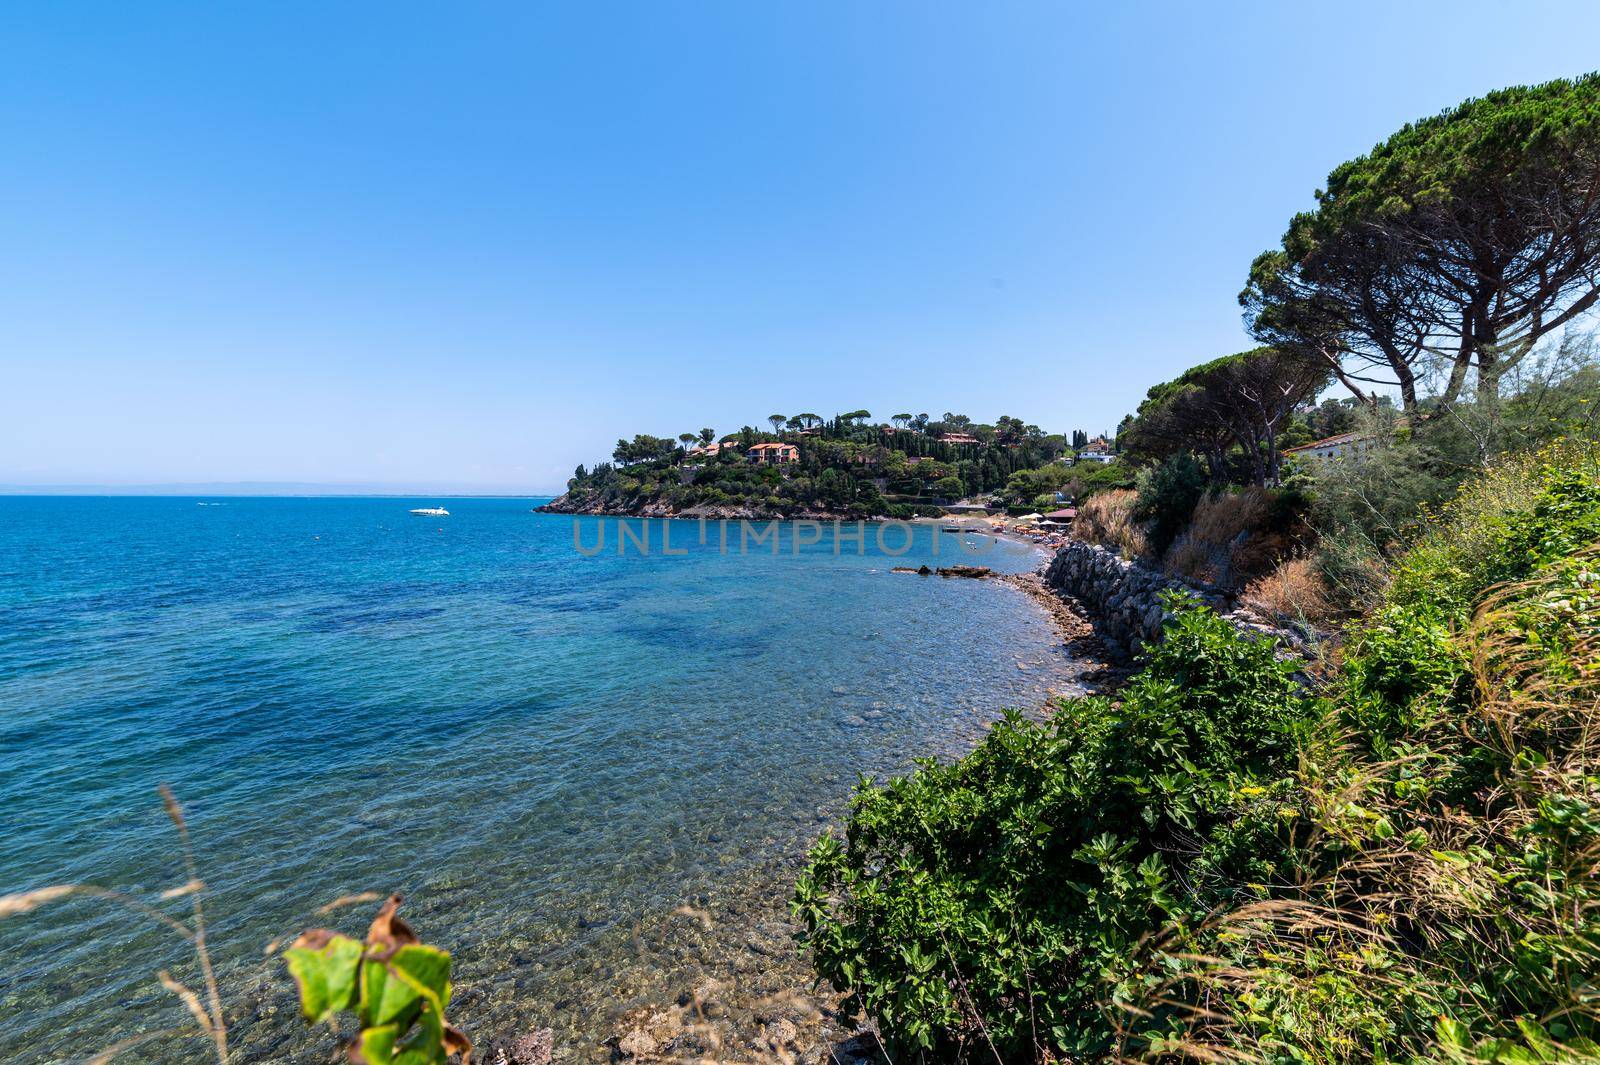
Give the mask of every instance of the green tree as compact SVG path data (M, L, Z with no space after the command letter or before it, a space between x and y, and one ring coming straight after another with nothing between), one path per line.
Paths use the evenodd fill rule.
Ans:
M773 433L775 434L779 433L787 417L786 415L779 413L767 415L767 421L771 424Z
M1501 377L1531 352L1540 338L1576 320L1600 301L1600 211L1595 210L1596 182L1600 175L1600 74L1500 90L1404 127L1370 152L1335 169L1317 196L1317 207L1293 218L1280 248L1257 257L1241 299L1259 339L1317 357L1357 395L1371 401L1376 384L1394 383L1408 412L1419 404L1419 365L1441 356L1450 368L1441 399L1454 403L1471 371L1476 371L1478 400L1491 405L1498 399Z
M1028 437L1030 429L1037 433L1037 427L1029 426L1020 419L1005 415L1001 415L995 424L993 438L995 443L1007 446L1019 444Z
M1355 428L1357 421L1357 414L1348 401L1327 398L1310 412L1307 419L1309 432L1312 438L1318 440L1348 432Z
M613 458L618 464L626 466L641 463L666 460L672 456L676 449L671 440L646 434L638 434L631 441L619 439L613 453Z
M1141 471L1137 484L1139 492L1134 516L1149 523L1148 539L1151 550L1157 558L1168 548L1190 520L1196 505L1205 493L1206 477L1200 466L1190 454L1182 453L1171 456L1158 466Z
M1326 366L1292 349L1264 347L1211 361L1189 370L1176 379L1151 387L1132 425L1119 433L1119 440L1135 457L1160 458L1191 451L1206 456L1213 481L1222 481L1230 448L1238 446L1255 485L1278 484L1281 462L1277 436L1296 408L1322 388L1328 373Z
M715 440L716 436L715 429L706 427L699 430L699 440L703 446L708 446Z

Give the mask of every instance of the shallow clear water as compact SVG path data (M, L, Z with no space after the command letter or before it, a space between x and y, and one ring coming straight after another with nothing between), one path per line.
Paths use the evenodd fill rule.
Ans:
M553 1023L572 1053L589 1049L620 1010L724 963L763 971L784 931L779 906L802 848L840 809L857 777L904 770L912 758L966 750L1002 706L1032 707L1071 684L1072 665L1039 608L1003 584L890 574L890 566L975 562L1010 571L1037 567L1035 551L1006 543L974 557L954 537L923 525L907 554L886 557L868 526L863 554L828 537L795 553L790 526L775 557L764 544L741 556L736 524L722 555L714 522L702 546L697 522L672 522L674 557L660 554L660 522L651 522L653 555L617 557L615 520L599 555L574 551L572 518L531 513L532 500L449 499L450 518L411 517L407 508L434 502L391 499L3 499L0 514L0 892L80 880L151 894L186 879L153 787L169 782L189 813L244 1059L294 1059L306 1053L292 1023L257 1023L288 1000L262 945L320 904L356 890L401 891L415 926L456 955L457 1013L480 1033ZM71 1060L134 1032L181 1023L181 1012L151 976L163 964L194 980L180 941L102 903L83 899L0 922L0 1060ZM152 1043L131 1060L199 1060L200 1046ZM671 912L686 903L718 913L719 930L701 934ZM583 546L596 544L596 519L581 519ZM349 911L342 926L358 931L367 913Z

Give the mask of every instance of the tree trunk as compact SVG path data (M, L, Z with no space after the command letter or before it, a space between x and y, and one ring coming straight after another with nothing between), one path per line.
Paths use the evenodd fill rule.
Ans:
M1463 388L1468 370L1470 366L1470 361L1457 358L1452 365L1451 373L1444 391L1439 398L1441 403L1448 406L1456 402Z
M1484 316L1480 315L1474 323L1474 348L1478 373L1477 380L1477 399L1484 413L1490 413L1498 409L1500 378L1504 368L1502 355L1495 330Z
M1477 384L1477 398L1485 413L1498 409L1500 378L1503 369L1498 364L1498 355L1480 355Z

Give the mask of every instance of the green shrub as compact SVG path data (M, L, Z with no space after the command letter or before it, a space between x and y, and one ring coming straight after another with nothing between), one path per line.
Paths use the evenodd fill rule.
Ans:
M1138 496L1134 516L1147 524L1147 535L1150 548L1158 558L1188 524L1197 504L1204 495L1208 481L1207 475L1193 456L1185 453L1169 457L1159 465L1140 472L1137 482Z
M1567 446L1503 464L1472 483L1431 519L1431 525L1412 550L1397 563L1384 605L1358 627L1347 662L1347 717L1368 749L1386 754L1397 737L1425 731L1439 716L1463 713L1472 699L1470 665L1458 639L1488 588L1525 579L1538 568L1600 538L1600 463L1588 449Z
M1398 560L1381 608L1354 627L1346 666L1332 695L1351 743L1307 764L1302 776L1317 841L1301 854L1297 880L1274 892L1268 909L1245 907L1220 920L1215 964L1195 964L1149 998L1205 1005L1174 1029L1170 1015L1150 1027L1165 1051L1270 1061L1556 1062L1600 1060L1595 974L1600 971L1600 619L1600 464L1593 449L1569 443L1493 467L1433 514L1412 549Z
M1103 1005L1150 979L1137 962L1139 942L1165 925L1195 923L1211 908L1281 874L1296 797L1286 774L1313 707L1268 644L1249 640L1208 610L1174 604L1176 616L1118 702L1094 697L1061 702L1044 722L1009 714L971 755L947 766L925 761L911 776L859 789L843 842L825 834L796 890L794 909L820 974L848 995L846 1007L875 1019L894 1048L952 1056L993 1051L1005 1060L1098 1054L1113 1045L1116 1017Z
M285 963L298 988L303 1016L309 1024L327 1023L336 1029L340 1013L353 1013L356 1031L347 1048L350 1061L365 1065L445 1065L451 1057L471 1058L472 1042L445 1018L451 991L449 953L420 942L404 921L395 916L401 898L392 895L382 906L364 942L323 928L303 933L285 953Z

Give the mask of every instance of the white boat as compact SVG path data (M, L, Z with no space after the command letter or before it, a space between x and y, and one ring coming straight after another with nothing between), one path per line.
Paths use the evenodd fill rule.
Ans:
M419 508L411 509L409 512L414 515L436 517L449 516L449 511L442 507L433 507L431 508Z

